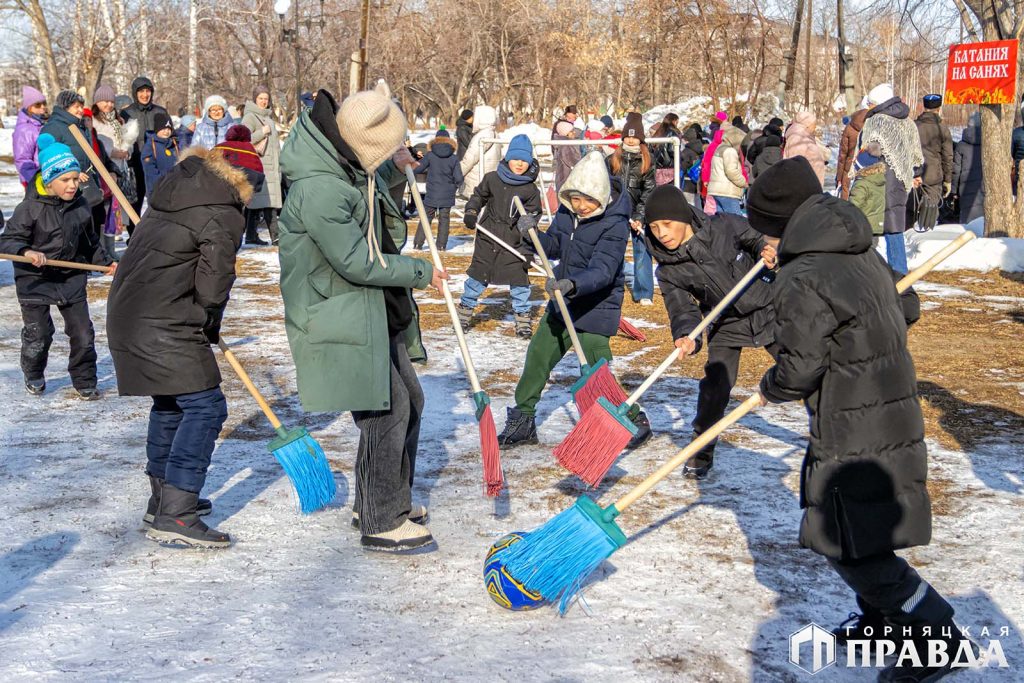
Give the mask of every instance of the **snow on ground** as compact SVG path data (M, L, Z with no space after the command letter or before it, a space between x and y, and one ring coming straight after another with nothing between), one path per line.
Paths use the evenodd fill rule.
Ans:
M978 219L967 226L961 225L940 225L930 231L921 233L912 231L906 233L908 263L912 269L923 263L953 239L957 238L969 228L979 237L967 244L938 266L936 270L972 270L985 272L995 269L1013 272L1024 271L1024 239L1004 238L985 238L983 220Z
M818 556L797 547L799 469L807 423L800 405L769 406L745 418L721 443L714 477L696 484L674 475L619 520L632 541L600 567L587 586L584 600L561 619L552 608L520 614L502 611L486 596L481 579L482 559L491 542L512 530L534 528L573 503L578 484L556 465L549 452L577 419L566 387L576 374L571 358L561 364L539 407L541 445L503 454L509 493L493 501L482 496L477 426L457 350L443 325L425 336L431 359L418 369L427 400L413 498L429 505L437 548L407 558L365 552L349 523L357 433L347 415L301 414L295 394L295 376L284 333L274 251L245 249L222 331L287 424L307 426L331 457L340 492L332 507L308 517L298 516L289 484L264 446L274 434L237 380L222 366L231 414L217 446L206 490L216 506L210 521L237 539L228 552L165 549L145 539L139 520L149 491L143 471L148 399L117 397L104 326L106 278L92 280L91 310L96 327L103 402L83 403L69 398L66 339L58 333L51 357L48 393L38 399L23 392L18 360L20 322L9 263L0 267L0 510L0 680L107 680L173 678L193 680L586 680L777 681L802 679L788 662L788 635L811 621L834 626L855 606L848 591ZM1021 499L1024 488L1016 446L985 442L969 453L931 447L930 473L956 494L935 521L933 545L906 553L930 582L951 598L965 625L1011 628L1003 642L1012 670L967 673L957 680L1019 680L1024 664ZM669 376L644 401L659 436L638 452L620 460L597 495L605 506L687 442L697 388L694 380ZM469 339L500 430L526 346L507 324L489 332L471 331ZM832 668L824 680L873 681L873 673ZM754 388L737 387L738 398Z

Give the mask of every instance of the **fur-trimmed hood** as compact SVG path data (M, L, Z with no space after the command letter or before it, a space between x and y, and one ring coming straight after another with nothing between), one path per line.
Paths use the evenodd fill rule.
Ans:
M456 151L458 146L455 138L447 137L436 137L428 143L428 149L439 157L444 158L452 156Z
M229 164L219 150L210 150L199 147L191 147L183 153L177 166L157 184L150 201L152 208L161 211L178 211L196 206L213 205L229 205L244 206L252 198L253 188L244 171Z

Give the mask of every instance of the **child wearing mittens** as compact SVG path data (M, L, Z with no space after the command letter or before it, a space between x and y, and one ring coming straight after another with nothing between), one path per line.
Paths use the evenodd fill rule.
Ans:
M534 226L541 210L539 191L535 183L539 172L539 163L534 159L532 144L526 135L517 135L511 141L507 151L497 170L485 175L466 205L464 223L467 228L474 229L478 223L507 244L522 251L529 238L522 235L518 226L519 222ZM530 293L528 274L529 261L518 257L483 233L477 233L474 252L458 311L460 322L465 330L472 326L474 310L480 297L489 285L509 285L515 321L515 334L525 339L532 336ZM521 217L512 200L518 196L530 217Z
M624 262L632 203L620 179L609 177L602 151L593 151L586 155L572 170L559 192L560 208L548 232L537 232L547 258L559 261L545 287L552 299L556 289L562 292L588 362L613 359L609 340L618 331L624 292ZM555 301L549 301L548 308L539 323L528 348L524 368L515 392L516 406L509 409L505 428L498 438L500 449L538 443L535 419L536 407L552 370L572 348L572 342ZM635 448L651 437L651 430L646 415L635 405L628 415L639 428L628 447Z

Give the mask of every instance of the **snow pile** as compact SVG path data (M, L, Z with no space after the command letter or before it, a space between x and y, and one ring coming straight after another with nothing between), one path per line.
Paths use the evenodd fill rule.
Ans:
M977 220L966 226L980 236L964 246L939 265L936 269L945 271L970 270L985 272L995 269L1011 272L1024 272L1024 239L1004 238L983 238L983 221ZM921 265L949 242L965 232L964 225L939 225L934 230L923 233L908 231L906 235L908 263L911 269Z

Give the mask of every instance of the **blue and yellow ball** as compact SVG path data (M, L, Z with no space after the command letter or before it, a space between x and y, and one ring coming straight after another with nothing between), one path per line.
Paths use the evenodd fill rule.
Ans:
M483 573L486 588L492 600L505 609L516 611L533 610L547 603L541 595L530 591L512 577L505 568L503 560L504 551L514 544L522 540L527 534L523 532L513 532L498 540L489 550L485 559Z

